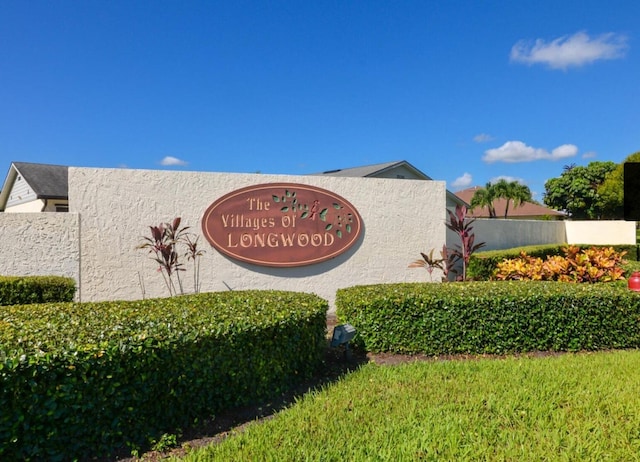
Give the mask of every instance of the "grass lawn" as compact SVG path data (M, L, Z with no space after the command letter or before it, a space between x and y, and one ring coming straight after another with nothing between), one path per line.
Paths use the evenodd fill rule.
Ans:
M394 366L382 366L371 363L322 390L306 395L293 405L266 422L256 422L219 444L193 450L183 461L412 461L417 460L498 461L629 461L640 460L640 351L616 351L539 357L512 357L505 359L475 359L460 361L413 362Z

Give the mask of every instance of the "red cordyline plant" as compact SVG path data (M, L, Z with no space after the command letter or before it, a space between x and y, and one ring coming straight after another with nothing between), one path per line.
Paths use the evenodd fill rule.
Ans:
M432 281L432 274L435 269L439 269L446 273L444 263L446 258L434 258L433 254L434 250L432 248L428 255L424 253L420 252L422 259L416 260L409 265L410 268L424 268L428 271L430 280Z
M136 247L138 249L146 249L152 255L151 259L159 265L158 270L162 275L166 286L171 296L184 293L180 272L185 270L179 258L178 245L182 244L186 245L188 250L186 254L187 258L194 260L194 288L197 293L199 290L199 280L198 276L199 266L197 260L204 252L197 249L197 236L194 240L187 231L190 227L184 227L180 228L181 218L177 217L170 223L162 223L157 226L150 226L151 237L143 237L144 242ZM177 290L174 281L174 275L178 286Z
M447 209L449 217L449 223L446 223L447 228L456 233L460 237L461 244L456 244L451 251L452 255L462 262L462 269L461 280L466 281L466 271L472 254L479 249L485 246L486 242L475 243L475 235L472 231L474 227L470 226L475 222L475 218L469 220L466 216L467 210L466 206L460 205L456 205L455 214Z
M444 245L440 253L441 258L437 259L433 258L433 248L428 255L421 252L422 260L416 260L408 266L412 268L423 267L430 273L430 278L434 269L439 269L443 271L443 281L449 281L449 274L454 274L458 271L454 268L458 262L462 262L462 274L456 277L456 280L466 281L466 271L471 255L477 250L485 246L484 242L476 244L472 224L476 219L467 219L466 215L467 211L465 206L457 205L454 213L448 210L449 218L449 222L445 224L447 228L456 233L460 237L461 245L455 245L451 250Z
M200 265L199 258L206 252L203 250L198 250L198 242L199 236L195 236L195 239L193 239L192 235L186 234L184 240L184 242L187 247L187 251L185 254L188 260L193 260L194 264L194 276L193 274L194 289L195 293L199 293L200 289L200 282L199 275Z
M457 256L453 255L451 251L443 244L441 252L441 256L443 260L443 282L447 282L449 279L449 274L455 274L458 272L455 268L456 263L458 259Z

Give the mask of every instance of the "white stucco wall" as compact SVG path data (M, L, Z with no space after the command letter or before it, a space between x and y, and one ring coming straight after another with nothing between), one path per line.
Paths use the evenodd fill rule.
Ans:
M168 292L156 267L145 252L135 248L148 233L148 226L170 221L178 216L200 236L200 245L207 251L201 261L201 291L214 291L256 289L281 289L315 293L333 303L337 289L354 285L390 282L428 281L427 271L408 268L408 264L419 257L419 252L442 247L445 240L445 183L434 181L400 181L393 179L354 178L162 171L147 170L69 168L69 193L70 213L80 213L82 267L81 280L83 301L142 298L144 288L146 297L167 296ZM356 245L340 256L320 264L291 268L268 268L235 261L220 254L202 236L201 219L208 206L224 194L243 187L272 182L286 182L310 184L332 191L353 204L360 214L364 225L364 234ZM193 291L191 263L183 275L186 291Z
M620 221L565 221L566 226L567 242L571 244L595 244L599 245L636 244L636 223L633 221Z
M635 222L619 221L566 221L544 220L498 219L477 219L473 225L476 242L486 242L486 246L480 250L496 250L531 245L558 244L586 244L599 245L636 244ZM447 241L448 245L459 243L459 239L447 228Z
M77 214L69 213L0 213L0 274L7 276L52 275L71 277L78 282L80 273L79 238L79 218Z
M70 213L0 213L0 275L60 275L74 278L79 285L78 299L82 301L134 299L169 295L156 266L145 252L135 248L149 232L148 226L167 222L178 216L200 237L200 246L207 251L201 261L201 291L215 291L253 289L279 289L316 293L333 303L336 289L361 284L396 282L430 281L426 271L406 267L419 257L419 252L439 251L446 240L448 246L459 243L457 237L445 228L445 182L385 179L188 172L141 170L69 168ZM291 268L268 268L235 261L218 253L202 236L201 219L207 207L219 197L243 187L272 182L307 183L334 192L353 204L362 217L364 230L361 239L344 254L320 264ZM635 244L635 222L565 222L525 220L479 219L474 223L476 242L485 241L487 245L483 250L502 249L526 245L556 243L605 244ZM182 274L186 292L193 292L192 264L184 259L188 271ZM433 281L440 281L440 274L433 274Z
M480 251L506 249L520 246L557 243L566 243L565 222L555 221L510 219L477 219L473 225L476 243L485 242L486 246ZM447 242L458 244L459 240L451 231L447 230Z

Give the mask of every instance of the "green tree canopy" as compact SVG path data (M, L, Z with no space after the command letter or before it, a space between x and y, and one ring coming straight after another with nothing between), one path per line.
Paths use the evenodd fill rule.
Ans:
M560 177L549 179L545 184L544 204L554 209L566 211L574 219L599 219L604 217L603 201L598 192L599 187L604 183L605 179L610 172L614 171L617 165L611 161L594 161L585 166L566 166Z
M605 181L598 189L598 193L601 198L603 211L602 212L602 217L612 219L622 219L624 216L624 163L631 162L640 162L640 151L630 155L610 173L605 177Z
M495 191L492 187L492 183L486 183L485 187L479 189L475 192L470 204L472 208L479 207L484 207L486 206L489 212L489 218L496 218L496 214L493 202L495 198Z
M503 179L491 186L493 186L497 192L497 197L505 199L506 202L504 218L507 218L510 204L513 202L514 208L521 206L526 202L532 201L532 195L529 187L516 181L509 182Z
M522 205L526 202L532 202L531 190L526 186L516 181L509 181L501 179L495 183L487 183L484 188L478 189L473 196L470 204L473 208L487 206L490 218L497 218L494 201L501 198L506 200L504 218L507 218L510 204L513 203L514 208Z

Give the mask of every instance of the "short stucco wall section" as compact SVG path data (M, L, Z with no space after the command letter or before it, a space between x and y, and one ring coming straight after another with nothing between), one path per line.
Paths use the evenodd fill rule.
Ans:
M314 293L334 303L336 289L362 284L428 281L428 276L425 270L407 268L410 262L418 258L420 252L430 248L441 248L445 241L445 183L436 181L415 181L386 179L186 172L119 169L69 168L69 197L70 211L80 213L82 268L81 280L83 301L150 298L169 295L155 264L146 252L136 248L149 233L149 226L181 217L182 223L199 236L200 247L206 251L201 260L201 291L260 289L288 290ZM273 182L286 182L308 184L326 189L343 197L355 207L362 216L364 231L358 242L345 253L319 264L290 268L274 268L253 265L233 260L221 254L206 241L201 230L201 220L206 210L215 200L228 193L244 187ZM193 265L185 260L187 272L181 273L186 293L193 292Z
M566 226L567 242L571 244L617 245L634 245L636 242L636 222L632 221L623 221L565 221Z
M636 243L635 231L636 227L635 222L627 221L558 221L499 219L476 219L473 225L475 236L475 242L485 242L486 246L480 250L498 250L531 245L562 244L617 245L622 244L632 245ZM459 244L459 238L451 231L447 230L447 245Z
M77 214L69 213L0 213L0 247L2 256L0 260L0 274L7 276L53 275L73 278L78 283L80 279L79 228L79 218Z
M560 221L549 221L510 219L477 219L473 225L476 243L485 242L486 246L480 251L507 249L521 246L566 243L565 223ZM452 236L448 235L448 239L453 239L453 242L458 243Z

